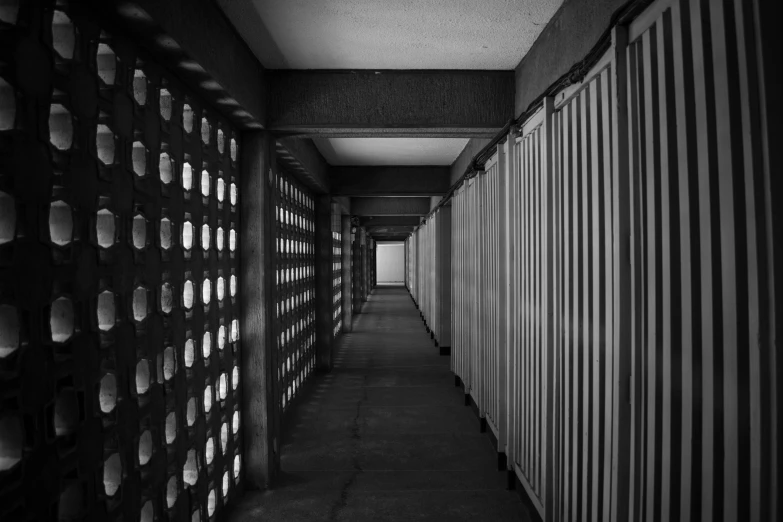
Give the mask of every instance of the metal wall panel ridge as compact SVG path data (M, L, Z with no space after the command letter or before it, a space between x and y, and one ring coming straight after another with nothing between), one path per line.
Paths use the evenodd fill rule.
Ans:
M766 117L758 2L658 0L627 25L613 28L611 47L581 81L544 100L539 110L502 142L483 170L456 190L452 199L452 368L498 437L498 445L543 520L773 520L778 518L779 461L776 296L775 223L767 126L781 124Z

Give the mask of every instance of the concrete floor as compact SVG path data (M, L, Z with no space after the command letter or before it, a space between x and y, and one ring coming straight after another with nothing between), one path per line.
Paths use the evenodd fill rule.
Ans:
M505 474L497 471L497 456L486 434L480 434L478 418L465 403L461 389L454 386L454 377L449 368L449 358L438 354L405 288L377 288L354 323L355 332L342 336L335 357L334 369L330 374L318 376L309 395L293 410L287 424L281 455L282 478L272 491L246 493L231 515L230 521L508 521L529 520L527 512L516 493L504 490Z

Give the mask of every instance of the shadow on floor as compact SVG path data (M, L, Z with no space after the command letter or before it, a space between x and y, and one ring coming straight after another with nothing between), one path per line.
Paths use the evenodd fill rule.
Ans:
M405 288L378 288L355 322L355 332L341 336L335 355L333 372L319 377L286 421L281 457L282 474L274 489L263 492L247 492L231 515L230 521L509 521L530 520L517 493L505 490L505 474L496 470L497 455L486 435L479 432L479 423L469 408L465 408L463 391L455 387L448 357L441 357L431 341Z

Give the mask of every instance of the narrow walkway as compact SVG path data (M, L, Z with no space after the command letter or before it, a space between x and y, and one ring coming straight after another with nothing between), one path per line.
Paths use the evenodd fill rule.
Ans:
M496 470L497 456L486 435L479 433L479 423L471 409L463 405L464 398L449 369L449 358L441 356L429 337L405 288L378 288L354 323L355 332L343 336L336 355L333 373L319 377L311 394L294 412L282 448L282 480L273 491L247 493L233 514L232 521L512 521L527 520L526 512L517 494L504 489L504 474Z

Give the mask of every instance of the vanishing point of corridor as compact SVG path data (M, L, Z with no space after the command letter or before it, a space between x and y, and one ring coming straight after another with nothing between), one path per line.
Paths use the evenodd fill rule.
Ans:
M454 377L449 368L449 357L442 357L433 344L407 291L401 287L378 287L355 320L353 332L343 336L336 353L333 372L318 377L291 414L282 443L282 475L276 488L262 492L248 492L233 514L232 521L475 521L479 520L508 521L528 520L527 513L516 492L504 490L506 473L497 472L497 455L485 433L479 433L479 422L469 407L465 407L462 390L454 386Z

